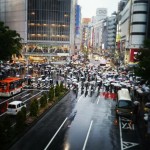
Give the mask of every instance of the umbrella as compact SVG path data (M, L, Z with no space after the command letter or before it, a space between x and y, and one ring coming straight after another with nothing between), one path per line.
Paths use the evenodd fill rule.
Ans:
M1 64L0 67L2 68L6 67L5 66Z
M145 106L150 108L150 103L148 101L145 105Z
M105 84L103 85L105 86L109 86L109 84L107 83Z
M135 104L133 105L140 105L140 103L141 102L137 101L132 102Z
M119 84L118 83L114 84L114 86L121 87L123 87Z
M50 68L51 66L52 65L48 65L46 66Z

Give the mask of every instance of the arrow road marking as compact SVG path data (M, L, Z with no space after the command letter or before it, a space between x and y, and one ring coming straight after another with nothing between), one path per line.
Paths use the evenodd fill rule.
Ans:
M127 129L134 130L134 124L132 124L127 122L123 123L125 122L121 122L122 126L123 129Z
M123 142L123 150L128 149L135 146L140 145L137 143L127 142Z

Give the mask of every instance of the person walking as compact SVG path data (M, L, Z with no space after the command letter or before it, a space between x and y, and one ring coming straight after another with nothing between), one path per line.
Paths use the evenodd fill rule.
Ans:
M140 103L141 102L137 101L132 102L134 103L134 109L133 113L134 117L133 115L135 123L138 123L138 121L140 114Z

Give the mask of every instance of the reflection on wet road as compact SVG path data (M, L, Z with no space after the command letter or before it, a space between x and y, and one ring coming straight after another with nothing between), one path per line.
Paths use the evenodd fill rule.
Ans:
M96 92L91 96L90 97L89 92L86 97L83 95L79 95L77 99L77 104L75 108L76 112L77 112L75 117L70 126L65 137L64 150L66 146L67 145L71 150L82 149L96 150L103 149L114 149L119 150L120 148L119 127L114 124L115 116L114 112L115 106L115 102L111 97L111 100L108 96L107 99L103 93L99 94L98 98L96 94Z
M128 128L127 131L132 130L132 134L135 136L135 130L132 128L136 126L130 125L122 118L120 120L116 120L115 113L116 99L116 95L113 93L105 93L101 88L100 94L96 89L91 96L89 91L87 92L85 97L85 90L82 94L80 90L76 93L72 91L67 95L59 102L42 118L17 142L9 149L12 150L20 149L25 150L30 150L34 149L39 150L98 150L102 149L111 150L124 150L129 148L134 149L138 142L135 138L130 143L130 137L131 135L124 133L125 128Z

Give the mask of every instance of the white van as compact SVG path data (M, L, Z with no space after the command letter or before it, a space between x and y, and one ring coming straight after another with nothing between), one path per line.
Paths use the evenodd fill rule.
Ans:
M6 113L10 115L17 115L18 112L21 111L21 110L24 106L26 109L26 105L21 101L14 101L10 103L9 103L7 108L7 112Z
M122 89L118 91L117 96L117 98L118 102L117 100L116 110L116 114L117 116L132 117L133 115L133 109L134 109L132 100L131 99L130 94L128 90L129 89L123 88Z

